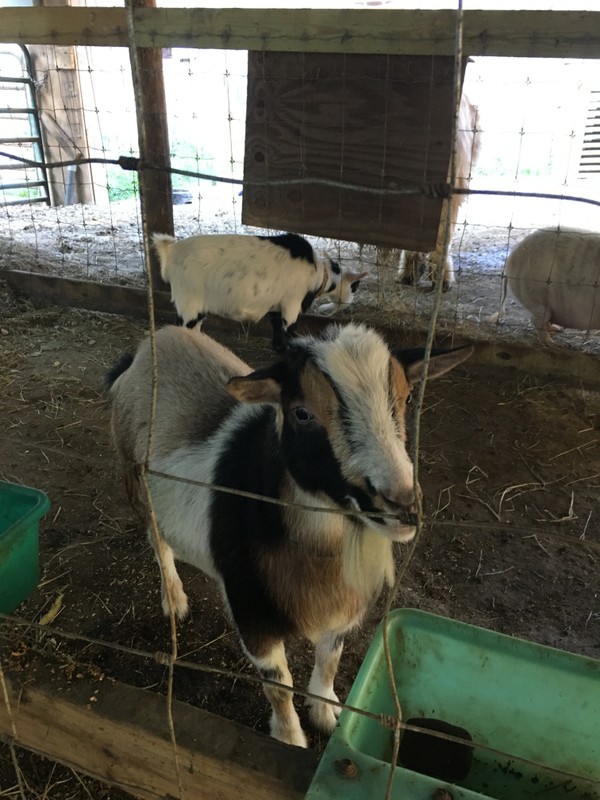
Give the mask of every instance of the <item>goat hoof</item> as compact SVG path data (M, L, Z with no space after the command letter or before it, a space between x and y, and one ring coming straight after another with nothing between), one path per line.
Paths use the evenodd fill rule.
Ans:
M310 708L309 717L312 725L318 730L326 734L331 734L336 727L338 716L333 707L326 704L315 704Z
M451 282L443 281L442 286L442 292L445 293L451 291L452 286ZM430 288L426 289L427 293L431 293L435 291L437 283L433 281Z
M270 730L272 737L284 743L304 748L308 748L308 742L306 736L299 723L292 725L288 725L280 723L276 720L272 718Z
M312 701L308 704L309 710L309 718L313 726L317 729L329 735L334 729L341 711L340 707L317 701ZM330 699L339 702L338 696L333 691L325 695Z
M180 621L186 618L189 612L189 605L187 596L183 590L180 592L175 592L172 598L173 609L176 619L180 620ZM167 598L163 596L162 604L163 612L166 617L170 617L170 606Z

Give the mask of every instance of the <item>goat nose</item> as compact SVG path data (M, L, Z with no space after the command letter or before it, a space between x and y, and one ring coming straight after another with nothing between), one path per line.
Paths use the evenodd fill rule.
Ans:
M422 492L420 486L417 486L417 495L412 487L408 490L399 490L393 494L382 492L381 497L385 502L393 511L416 514L418 507L418 500L422 500Z
M389 508L394 514L398 521L403 525L416 527L418 523L418 516L416 512L416 506L414 503L407 507L404 503L400 503L383 494L381 496Z

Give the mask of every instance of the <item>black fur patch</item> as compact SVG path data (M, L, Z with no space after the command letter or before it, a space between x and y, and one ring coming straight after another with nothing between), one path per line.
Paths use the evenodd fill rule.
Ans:
M134 359L134 354L127 352L122 354L113 366L105 375L103 379L103 388L105 392L108 392L112 387L115 382L131 365Z
M272 328L272 346L275 351L280 353L284 351L287 340L287 335L284 334L282 316L280 312L274 311L270 311L268 314Z
M357 290L360 284L360 280L358 280L351 283L351 292L354 294Z
M186 323L186 327L189 329L193 329L197 324L201 322L206 318L206 314L202 313L198 313L197 317L194 319L190 320Z
M212 495L211 514L210 546L216 566L221 574L230 608L244 644L250 653L260 655L261 645L269 640L278 640L296 632L292 621L278 608L270 597L257 567L259 554L279 547L286 537L280 507L239 496L216 492ZM214 477L215 483L272 497L278 497L285 466L279 455L273 408L265 406L257 416L236 431L235 438L222 454L217 464Z
M338 262L336 262L330 259L330 266L331 270L334 274L339 275L341 274L341 269Z
M272 242L274 244L288 250L292 259L302 259L314 265L315 265L314 251L310 243L301 236L293 233L288 233L272 236L258 236L259 239Z
M316 296L316 291L309 291L305 296L302 301L301 307L302 313L306 312L313 302Z

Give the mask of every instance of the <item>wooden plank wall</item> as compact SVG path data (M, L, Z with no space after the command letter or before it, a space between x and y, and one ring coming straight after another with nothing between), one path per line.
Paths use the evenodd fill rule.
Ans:
M425 182L446 182L452 146L454 59L450 57L321 54L249 52L244 179L250 183L244 187L242 220L245 224L284 230L293 224L295 232L427 252L435 249L442 200L426 198L418 192ZM296 178L339 181L375 189L412 189L416 194L385 196L327 186L319 183L255 186L251 182L285 181Z

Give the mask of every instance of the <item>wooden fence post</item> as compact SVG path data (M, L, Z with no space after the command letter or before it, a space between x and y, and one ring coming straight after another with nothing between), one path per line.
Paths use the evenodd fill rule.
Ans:
M136 47L133 35L133 11L137 8L156 8L156 0L126 0L129 34L129 46L138 128L139 153L142 164L148 163L164 169L140 169L139 180L143 233L147 268L151 273L155 290L164 290L165 286L161 279L158 259L150 245L150 236L154 231L173 235L174 229L172 201L172 188L166 103L161 49Z

